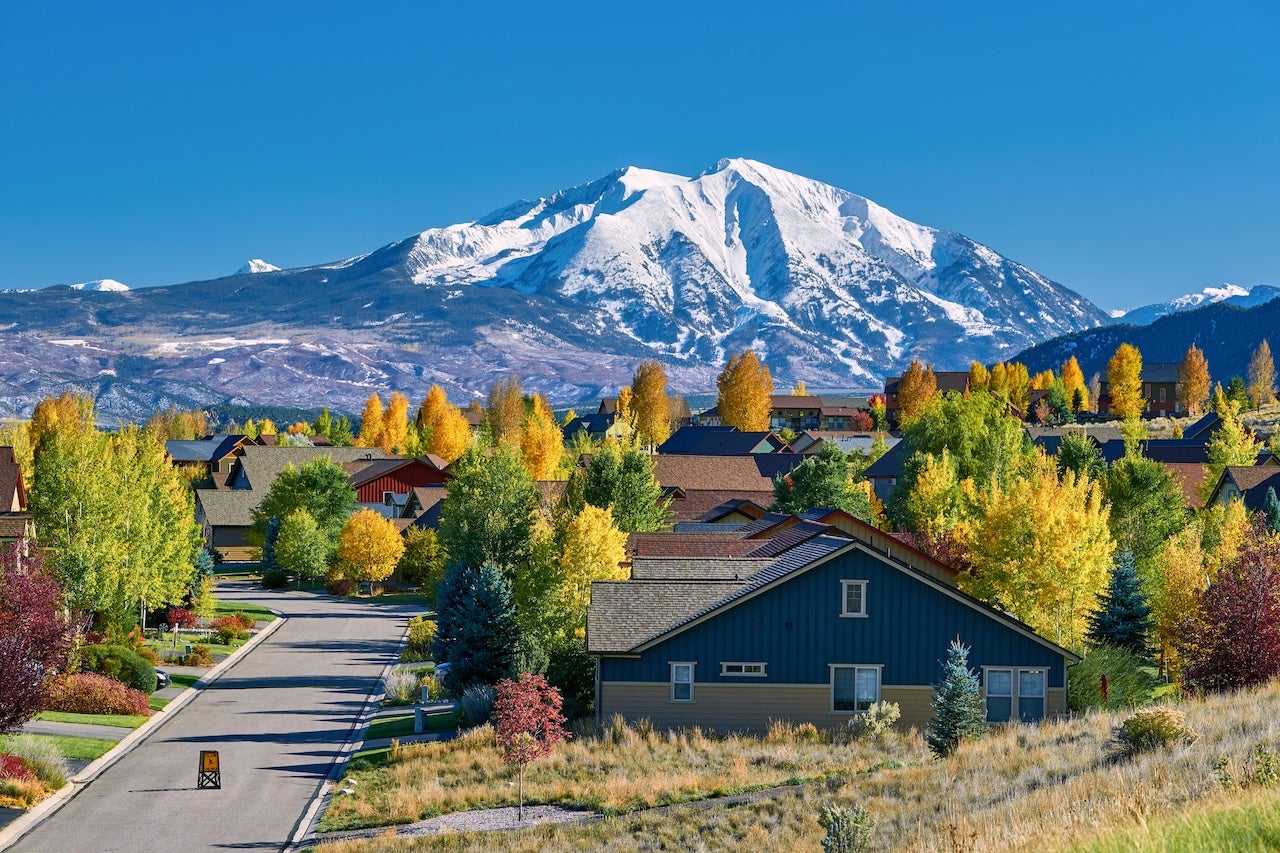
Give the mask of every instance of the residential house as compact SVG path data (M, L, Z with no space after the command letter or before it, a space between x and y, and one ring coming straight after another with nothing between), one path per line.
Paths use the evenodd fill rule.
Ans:
M672 520L679 522L692 521L727 501L735 499L749 500L761 506L771 505L773 501L773 479L787 473L807 457L794 453L768 453L739 456L713 456L670 454L660 454L654 457L654 476L671 498Z
M1270 464L1251 466L1226 466L1206 505L1229 503L1233 499L1241 500L1248 511L1252 513L1263 511L1268 490L1274 488L1280 495L1280 466Z
M228 560L256 560L257 549L249 543L247 535L252 522L252 512L262 501L286 464L298 467L315 458L327 457L342 466L349 476L373 461L393 458L376 448L334 447L272 447L247 444L241 448L241 455L236 458L223 488L195 489L196 521L201 527L207 544Z
M214 434L198 440L169 440L165 442L166 452L175 466L195 468L216 486L224 485L237 458L242 455L244 446L265 443L241 434Z
M674 454L716 456L733 456L763 453L792 453L792 449L784 440L771 431L751 432L740 431L734 427L719 426L715 427L687 426L679 429L657 448L658 454Z
M23 472L14 448L10 446L0 446L0 545L21 540L34 538L34 523L28 509Z
M630 435L630 428L625 422L617 420L616 413L600 413L577 416L561 429L565 441L571 443L584 436L596 441L603 441L609 439L622 440Z
M631 580L593 582L587 629L587 650L596 660L596 713L601 721L617 713L630 721L647 719L659 728L701 727L718 731L764 732L775 720L835 730L879 700L899 703L904 725L923 726L932 715L930 700L948 644L957 637L971 648L969 663L980 675L988 721L1033 720L1066 713L1066 666L1079 659L1010 616L958 591L952 570L891 537L848 516L835 526L807 519L761 519L739 529L743 542L757 542L761 547L721 557L660 553L651 533L648 554L634 553ZM689 547L711 536L667 534ZM720 549L726 549L732 536L721 534Z
M1179 385L1177 379L1178 363L1165 363L1154 362L1143 364L1141 373L1142 395L1145 401L1144 414L1154 417L1165 417L1181 414L1182 408L1178 398ZM1099 413L1110 413L1111 399L1109 381L1104 374L1100 380L1098 407Z
M875 496L883 503L887 504L902 475L906 445L899 440L863 472L863 476L871 485Z
M820 428L822 421L823 402L821 397L814 395L771 395L770 427L774 430L789 429L795 432Z
M415 508L414 489L429 486L443 486L452 476L446 471L447 465L443 459L433 454L414 459L392 458L376 460L362 465L348 477L357 493L357 502L364 508L373 509L388 518L403 518Z

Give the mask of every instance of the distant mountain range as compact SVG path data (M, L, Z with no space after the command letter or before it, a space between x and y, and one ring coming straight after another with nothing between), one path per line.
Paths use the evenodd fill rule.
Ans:
M355 258L285 271L257 258L226 278L154 288L63 286L0 295L0 416L27 412L41 396L74 386L90 390L109 417L136 417L168 403L205 405L220 401L357 410L369 393L402 390L417 398L437 382L457 401L484 394L493 379L511 371L561 405L610 391L628 381L639 359L657 358L666 364L676 389L710 389L727 355L750 345L765 357L781 386L803 379L811 386L873 388L917 357L941 369L964 369L974 359L993 363L1053 337L1103 326L1113 320L1089 300L965 236L912 223L861 196L750 160L722 160L694 178L629 167L543 199L518 202L470 223L432 229Z
M1211 304L1224 303L1248 308L1263 304L1280 296L1280 287L1263 285L1247 288L1232 284L1225 284L1220 287L1207 287L1198 293L1185 295L1163 303L1158 303L1114 314L1114 320L1118 323L1143 326L1148 325L1161 317L1180 312L1192 310Z

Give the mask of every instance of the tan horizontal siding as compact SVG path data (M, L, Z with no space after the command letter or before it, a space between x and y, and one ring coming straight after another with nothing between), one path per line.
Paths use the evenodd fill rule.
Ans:
M897 725L902 728L916 727L923 728L933 716L931 700L934 695L933 687L926 686L897 686L883 685L881 689L881 701L898 703L902 715Z
M261 549L256 547L248 546L220 546L216 548L217 552L221 554L224 561L235 562L255 562L259 560L261 556Z
M1049 717L1062 716L1067 713L1066 698L1066 690L1062 688L1048 688L1046 700L1046 715Z

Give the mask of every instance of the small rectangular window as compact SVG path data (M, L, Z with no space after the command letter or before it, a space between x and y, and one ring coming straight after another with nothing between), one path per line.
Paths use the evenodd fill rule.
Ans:
M1159 402L1166 402L1166 396L1167 390L1164 386L1159 389Z
M867 617L867 607L866 596L867 580L841 580L841 617Z
M880 686L880 666L831 665L832 712L854 713L863 712L879 700Z
M693 673L694 663L671 663L671 702L693 702Z
M1044 670L1034 669L1019 670L1018 677L1018 698L1019 719L1024 721L1042 719L1045 715L1046 674Z
M1006 722L1011 718L1012 712L1013 680L1013 671L1009 669L989 669L986 673L986 696L987 718L988 722Z
M766 664L762 662L721 662L721 676L738 676L765 677Z
M1047 670L1040 668L1009 668L989 668L985 669L987 721L993 723L1001 723L1013 720L1026 721L1042 719L1046 714Z

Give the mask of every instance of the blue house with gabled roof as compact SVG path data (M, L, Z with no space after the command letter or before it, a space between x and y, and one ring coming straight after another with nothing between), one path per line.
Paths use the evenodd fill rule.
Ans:
M597 660L596 709L600 720L619 714L630 720L645 718L665 729L695 726L721 731L764 732L773 721L809 722L826 729L837 728L878 700L898 702L904 725L924 725L932 715L930 700L949 644L957 637L971 648L969 662L980 674L989 721L1032 720L1066 713L1066 666L1079 657L1036 634L1030 627L955 588L954 571L882 532L856 521L839 525L845 536L823 535L807 538L763 568L735 574L732 561L701 560L678 579L638 579L593 583L587 633L588 650Z

